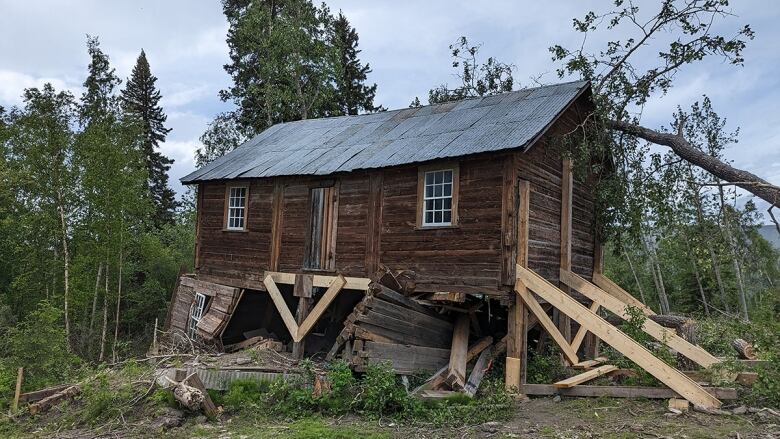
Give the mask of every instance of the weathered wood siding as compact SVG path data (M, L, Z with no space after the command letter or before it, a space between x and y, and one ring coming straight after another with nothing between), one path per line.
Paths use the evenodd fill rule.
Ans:
M335 247L335 271L351 276L370 277L378 263L395 270L406 269L417 272L417 291L447 291L504 295L510 292L514 273L506 274L513 265L513 246L516 241L516 218L506 211L514 201L507 191L516 190L516 179L529 180L531 189L530 202L528 267L557 283L560 260L561 183L562 157L549 140L552 136L572 129L581 118L581 108L574 106L568 110L550 132L526 152L500 152L457 160L459 167L458 225L453 227L424 229L416 228L418 167L414 165L325 177L286 177L251 181L247 232L223 231L226 186L224 182L201 183L198 240L198 273L219 282L246 288L263 289L261 278L264 271L271 269L271 260L274 183L283 186L278 271L302 272L309 215L309 189L320 184L337 184L338 216ZM574 272L590 277L593 264L594 234L594 205L590 185L575 180L573 192L572 263Z

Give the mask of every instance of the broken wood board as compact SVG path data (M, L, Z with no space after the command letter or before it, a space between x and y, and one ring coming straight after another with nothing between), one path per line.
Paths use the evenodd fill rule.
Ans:
M484 376L491 364L492 356L492 348L488 346L480 355L475 364L463 390L466 395L473 397L479 389L482 380Z
M450 302L461 303L465 302L466 298L466 294L457 292L435 292L425 296L426 300L437 302Z
M650 319L645 319L642 328L644 332L705 368L709 367L721 361L702 348L692 344L675 333ZM576 274L566 270L560 270L561 281L573 288L616 315L626 320L630 318L626 308L627 304L607 293Z
M453 390L462 390L465 385L468 345L470 322L469 316L463 314L458 316L453 330L452 343L450 351L449 364L446 381Z
M517 266L519 289L524 286L533 291L553 306L587 328L592 333L615 349L686 399L697 405L707 408L718 408L722 405L719 400L708 393L699 385L676 369L657 358L653 354L630 337L588 309L534 272L521 266Z
M447 364L450 354L449 350L445 349L432 348L417 346L374 342L366 341L361 350L355 349L356 356L364 360L363 365L368 361L373 363L385 361L389 362L396 374L410 375L423 370L435 370Z
M42 399L37 402L30 404L28 409L31 415L34 415L48 411L52 407L65 400L72 398L81 393L81 387L78 385L73 385Z
M53 386L53 387L25 393L21 393L19 397L19 402L26 403L31 403L39 401L45 398L75 385L76 384L65 384L63 385Z
M607 357L598 357L594 359L582 361L576 364L571 366L575 368L580 368L587 369L595 367L609 360Z
M560 381L553 384L554 387L559 388L569 388L574 386L591 380L597 378L610 372L618 369L618 367L613 365L603 365L598 367Z
M267 338L260 336L255 336L241 342L225 346L225 352L234 352L252 347L258 349L268 349L280 352L284 350L284 346L282 342L277 340Z
M418 393L424 390L436 389L445 383L446 373L449 369L449 362L447 365L441 368L435 373L424 383L415 389L414 389L412 393ZM478 355L485 349L489 347L493 342L493 338L488 336L479 340L470 346L467 353L467 361L470 361ZM506 340L504 339L495 346L493 350L495 355L498 355L506 350Z

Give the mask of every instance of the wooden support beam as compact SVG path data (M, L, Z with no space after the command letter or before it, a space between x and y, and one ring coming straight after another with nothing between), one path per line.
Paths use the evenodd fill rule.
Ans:
M295 319L289 310L286 303L273 278L269 273L264 278L263 283L290 334L294 338L296 337L298 326Z
M582 383L599 377L617 369L617 366L611 365L603 365L598 367L560 381L553 384L555 388L569 388Z
M444 383L446 378L446 374L449 369L449 363L440 369L421 385L412 391L413 394L426 390L436 389ZM492 345L494 337L488 336L479 340L470 346L467 353L466 361L469 362L483 351L483 350ZM499 346L500 342L493 350L496 355L502 350ZM506 344L503 340L503 350L505 350Z
M572 264L572 213L573 191L573 178L572 163L571 159L562 159L561 202L560 243L560 269L571 270ZM565 314L554 314L556 323L566 342L572 342L571 327L571 319ZM563 284L561 284L561 290L567 294L570 294L570 290Z
M344 289L367 291L372 280L368 278L350 277L344 277L346 283ZM275 283L294 285L295 283L296 274L292 273L288 273L271 271L265 271L264 277L270 276ZM319 275L312 275L312 283L313 287L328 288L337 276Z
M707 408L718 408L722 405L719 400L708 393L700 386L682 373L654 356L651 352L636 342L630 337L585 307L534 272L518 265L517 269L519 279L518 284L523 284L559 310L587 328L591 332L666 385L694 404Z
M572 341L571 347L575 352L578 351L585 337L588 332L586 328L581 325L578 330L578 331ZM589 309L595 314L600 307L599 303L594 300Z
M300 297L298 300L298 306L296 314L296 323L301 326L308 317L312 299L305 297ZM298 337L298 326L293 336L294 343L293 341L292 357L298 359L303 359L305 350L305 346L303 341L303 337Z
M657 314L653 310L627 292L611 280L599 272L594 272L593 277L593 283L609 294L623 302L634 306L642 310L648 316Z
M566 359L572 364L580 363L575 351L571 347L569 343L563 336L538 302L528 290L523 285L528 283L518 281L517 292L530 311L534 313L542 326L550 335L558 345L562 351ZM565 293L559 291L561 295ZM520 267L527 271L527 269Z
M650 319L646 318L642 328L644 332L700 365L707 368L714 364L721 363L718 359L702 348L692 344L676 334L675 331L664 327ZM560 274L561 280L570 286L611 312L626 320L630 317L626 310L627 304L610 295L581 277L569 271L561 270Z
M575 386L567 389L559 389L550 384L525 384L525 391L526 395L549 396L558 394L563 396L584 397L640 398L657 399L666 399L679 397L678 393L671 389L663 387L616 386L582 385ZM725 400L733 400L737 399L737 389L733 388L715 387L707 387L703 389L712 397Z
M282 229L283 225L284 197L284 186L281 182L277 181L274 186L273 194L272 209L271 239L269 252L270 256L269 267L272 271L278 270L279 261L281 246Z
M453 332L452 343L450 354L449 368L446 381L454 389L463 389L465 385L465 380L467 361L468 344L470 320L467 314L460 314L456 320Z
M298 341L302 340L316 323L330 304L337 296L346 284L346 280L342 275L338 275L333 281L326 291L311 311L308 316L298 328L294 340Z
M508 391L522 392L522 386L526 380L527 348L527 336L528 328L532 326L527 309L522 300L515 298L515 302L508 310L507 345L507 360L505 370L505 386ZM517 212L516 218L517 224L516 239L517 237L516 264L527 267L528 261L528 248L530 201L530 182L523 180L518 181Z

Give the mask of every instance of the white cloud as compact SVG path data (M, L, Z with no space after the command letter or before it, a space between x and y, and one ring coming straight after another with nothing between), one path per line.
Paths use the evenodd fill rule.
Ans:
M36 87L40 88L46 83L51 83L57 91L69 90L75 94L79 92L80 87L69 84L64 79L53 77L37 77L23 73L7 70L0 70L0 105L10 106L22 104L23 98L24 89Z

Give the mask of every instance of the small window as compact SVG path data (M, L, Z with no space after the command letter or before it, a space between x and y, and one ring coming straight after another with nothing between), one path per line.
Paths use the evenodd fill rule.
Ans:
M193 339L196 337L197 331L197 325L201 319L207 303L207 298L204 294L200 293L195 293L194 301L191 307L190 315L190 319L188 329L188 336Z
M457 168L452 168L448 169L437 169L426 171L420 171L420 181L422 198L421 203L420 221L417 224L423 227L440 226L451 226L456 224L457 188L457 177L458 173Z
M337 193L337 187L318 187L310 189L310 209L309 228L307 236L304 261L304 268L319 270L333 270L335 266L335 242L338 210Z
M226 216L226 228L229 230L244 230L246 227L246 215L247 195L248 191L247 187L230 187L228 193L228 202Z

